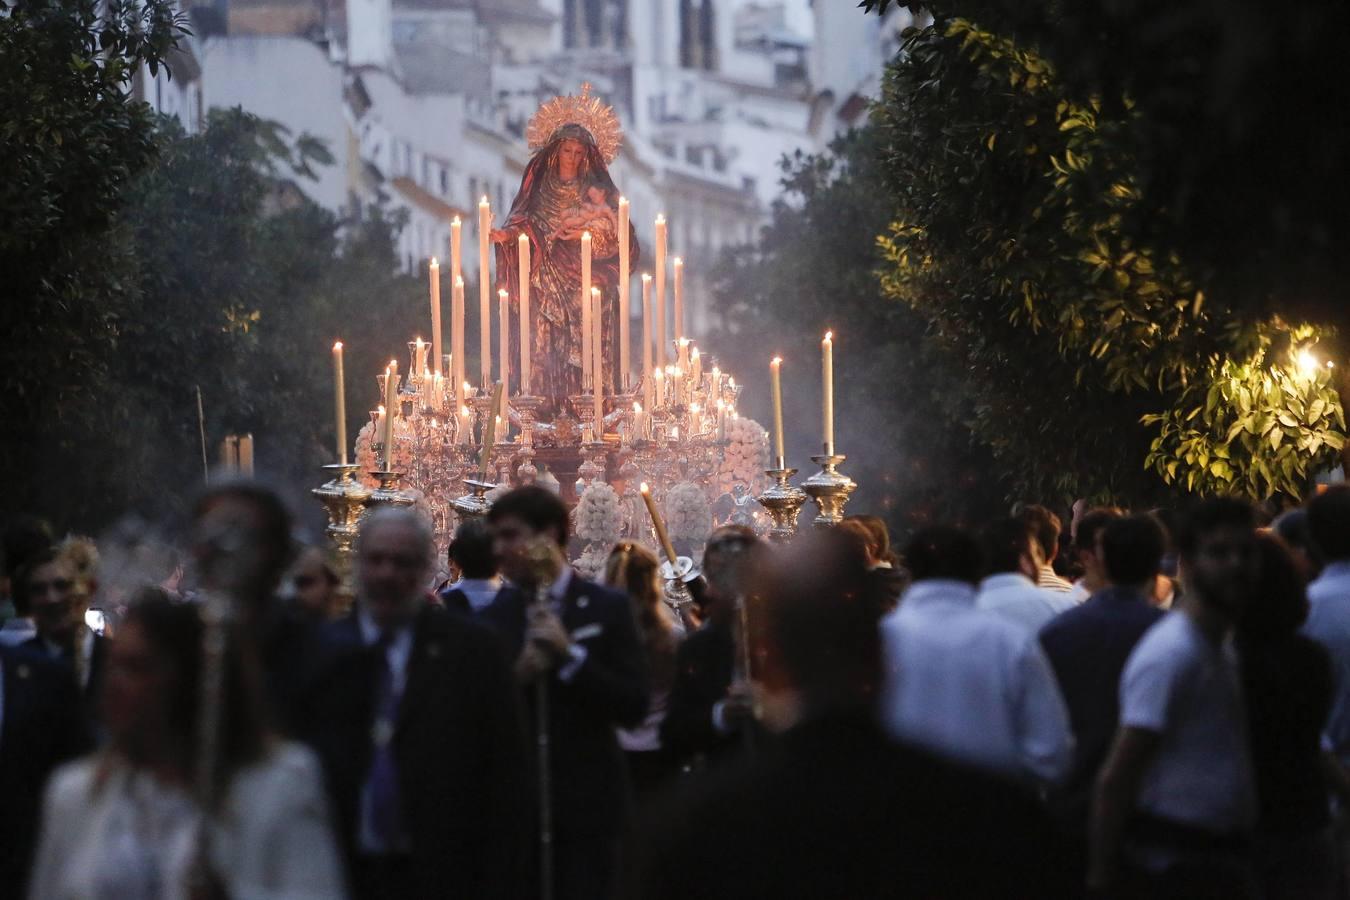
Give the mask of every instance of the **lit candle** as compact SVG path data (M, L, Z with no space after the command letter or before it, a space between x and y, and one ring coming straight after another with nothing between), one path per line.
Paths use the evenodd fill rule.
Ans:
M602 305L600 289L592 287L591 294L593 332L592 342L593 346L592 353L594 371L593 382L595 437L597 441L602 439L605 428L603 417L604 378L602 343Z
M690 358L691 381L696 388L701 385L702 379L701 355L698 348L694 347L691 351Z
M780 371L782 362L781 358L776 357L771 360L771 395L773 414L775 468L785 468L785 457L783 423L781 377Z
M431 401L430 405L432 409L439 410L443 407L444 399L444 383L442 374L433 374L431 381Z
M826 332L822 342L823 412L823 442L825 455L834 455L835 451L834 428L834 399L833 376L832 332Z
M655 335L655 363L662 366L667 358L666 339L666 317L665 294L666 272L666 249L667 229L664 214L656 216L655 225Z
M717 412L716 417L717 438L718 442L726 440L726 405L723 399L717 398L716 405Z
M650 373L653 368L653 361L652 348L654 315L652 293L652 278L650 274L645 273L641 276L643 311L643 346L642 357L643 373ZM648 378L644 380L644 395L648 408L654 408L652 379Z
M462 223L458 215L452 219L451 228L451 240L452 284L454 279L462 277Z
M472 426L471 411L467 405L460 405L457 439L458 443L468 445L471 441L471 432Z
M633 432L632 439L636 440L644 437L643 420L643 409L641 403L635 401L633 404L633 424L632 428Z
M385 415L382 441L384 449L383 464L384 471L391 471L392 452L394 436L394 422L398 409L398 389L399 383L397 365L396 361L391 361L386 370L385 389Z
M590 302L591 288L592 237L588 230L582 233L580 248L581 262L581 288L580 303L582 307L582 350L581 355L583 392L588 388L593 376L591 356L592 344L590 337L593 308Z
M333 345L332 351L334 370L335 394L335 411L336 439L339 464L344 465L348 464L347 447L347 435L345 413L345 381L343 344L339 341Z
M452 321L451 378L455 405L458 406L466 396L461 387L465 381L464 363L465 345L465 285L462 276L456 274L452 289Z
M431 349L433 356L433 372L439 374L441 370L442 344L442 319L440 281L440 273L438 261L433 257L429 267L432 333ZM416 367L416 371L420 373L425 366L424 357Z
M411 373L419 375L425 372L426 368L426 361L428 346L420 337L415 338L414 347L413 369Z
M518 292L520 311L520 381L519 388L521 395L532 395L531 340L531 312L530 303L531 253L529 235L523 232L518 236L519 284Z
M248 433L239 438L239 468L242 476L250 479L254 477L254 446L252 433Z
M677 346L677 358L676 363L683 371L689 371L690 367L689 362L689 351L690 343L687 338L679 337L676 342Z
M672 567L676 565L676 554L667 532L665 525L656 506L655 501L646 482L641 482L640 491L652 521L658 540Z
M629 200L620 196L618 216L619 268L619 356L620 390L626 390L630 383L631 368L630 345L630 244L629 240L630 222Z
M510 366L509 361L509 326L510 322L509 295L505 289L500 289L498 293L499 307L499 342L498 352L500 381L504 385L509 385Z
M682 386L682 373L678 366L666 366L666 386L670 399L670 403L674 406L682 405L683 399L681 388Z
M664 391L664 375L662 370L659 366L653 368L653 379L654 405L658 407L664 405L665 400Z
M677 339L685 337L684 318L683 285L683 263L682 258L677 256L673 260L674 308L674 334Z
M480 343L481 377L485 391L491 384L491 344L489 233L491 229L491 211L487 196L482 196L479 205L479 265L480 301Z

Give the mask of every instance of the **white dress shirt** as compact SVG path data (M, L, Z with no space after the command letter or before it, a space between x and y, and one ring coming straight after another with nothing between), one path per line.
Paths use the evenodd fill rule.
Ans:
M1305 634L1324 646L1332 660L1337 687L1326 729L1326 737L1334 753L1344 762L1350 762L1350 561L1337 561L1328 564L1308 587L1309 615L1303 629Z
M893 735L943 755L998 773L1052 782L1063 778L1071 764L1074 744L1067 713L1051 668L1033 634L999 617L976 609L973 586L960 581L933 579L915 583L904 595L898 608L881 621L887 673L881 708L883 721Z
M503 585L503 580L499 575L486 579L478 579L462 578L450 586L451 589L456 589L463 593L467 600L473 613L480 612L492 603Z
M1052 618L1075 605L1069 594L1054 592L1039 587L1023 574L1016 572L991 575L981 583L976 600L976 607L981 610L992 612L1021 627L1029 633L1034 634Z

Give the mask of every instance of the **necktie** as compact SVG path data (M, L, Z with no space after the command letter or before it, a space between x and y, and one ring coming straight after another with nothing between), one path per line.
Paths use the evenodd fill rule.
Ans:
M400 843L403 833L398 775L393 746L393 739L401 697L387 652L394 636L386 631L375 645L377 672L374 718L372 733L373 751L369 776L370 826L373 834L386 850L392 850Z

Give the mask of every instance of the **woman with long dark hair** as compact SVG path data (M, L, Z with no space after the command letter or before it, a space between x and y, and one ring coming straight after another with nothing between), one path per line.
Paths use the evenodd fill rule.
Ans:
M685 631L665 602L657 557L644 546L628 541L617 544L606 563L605 584L628 593L646 655L651 685L651 696L648 715L641 725L632 729L620 729L618 735L629 766L630 777L639 800L664 785L677 771L676 758L661 745L660 728L674 681L676 651Z
M203 624L198 605L174 601L160 588L145 588L134 597L109 653L101 707L108 744L101 752L56 771L47 789L40 842L29 893L32 898L115 897L131 900L209 896L256 897L339 897L345 894L339 858L329 825L318 763L306 748L278 739L266 730L248 668L234 648L226 650L215 775L217 806L203 811L198 801L199 707L203 677Z

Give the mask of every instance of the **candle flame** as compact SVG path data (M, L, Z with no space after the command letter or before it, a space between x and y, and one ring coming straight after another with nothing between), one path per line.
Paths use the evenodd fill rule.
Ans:
M677 256L673 258L673 266L679 267L683 265L682 257Z
M460 413L462 417L468 417L470 412L469 408L465 405L462 405Z
M638 402L633 402L633 409L634 413L640 414L642 411L642 405Z
M649 273L644 273L640 276L644 282L650 282L652 279L652 275Z
M480 200L480 206L488 206L488 200L487 195L483 194Z
M377 413L380 415L384 415L386 412L386 407L380 404L377 408Z
M664 214L665 213L658 213L656 220L656 224L665 224L666 220Z
M333 351L342 351L343 347L343 343L340 341L336 341L333 346Z
M460 288L464 288L464 280L462 275L457 275L455 279L455 286Z
M619 199L619 203L622 204L626 204L629 202L628 201L626 197L621 195Z
M438 268L439 265L437 257L433 256L430 262L430 266L433 268Z
M499 289L498 293L500 299L504 300L508 297L508 292L504 289Z
M601 290L597 287L592 287L591 292L593 297L599 296Z
M771 361L771 365L776 366L780 366L782 363L782 358L775 356ZM715 368L714 371L718 371Z
M701 358L699 348L694 348L691 353L691 358L696 359Z
M582 239L585 242L589 243L592 239L590 231L588 230L583 232Z
M824 341L828 342L832 341L832 331L827 331L824 337Z
M645 494L649 494L650 490L649 486L646 482L642 482L639 489L641 493Z
M457 215L452 218L452 227L461 227L461 218Z
M658 366L654 371L654 377L659 379L664 377L662 370Z

